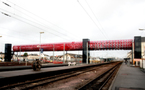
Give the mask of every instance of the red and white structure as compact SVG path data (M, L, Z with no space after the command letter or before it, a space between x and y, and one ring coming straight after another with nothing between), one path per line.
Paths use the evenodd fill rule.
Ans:
M132 44L133 40L131 39L128 39L124 40L112 40L96 41L92 41L88 42L91 44L89 44L90 50L108 50L106 49L113 50L121 50L119 49L126 50L132 50ZM69 42L65 43L65 42L63 43L55 43L41 44L41 49L42 47L43 51L63 51L64 49L64 45L65 47L65 51L72 51L79 50L83 50L83 42ZM13 46L13 50L14 52L27 51L39 51L40 44L33 44L29 45L15 45Z

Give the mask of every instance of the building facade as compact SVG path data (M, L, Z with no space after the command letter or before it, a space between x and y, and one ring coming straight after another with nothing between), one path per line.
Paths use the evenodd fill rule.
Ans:
M63 61L64 60L65 62L74 61L78 61L82 60L82 55L76 54L66 53L68 54L62 55L54 56L50 56L50 59L53 60L53 57L54 57L54 60L59 60ZM63 58L64 58L65 59L63 59Z

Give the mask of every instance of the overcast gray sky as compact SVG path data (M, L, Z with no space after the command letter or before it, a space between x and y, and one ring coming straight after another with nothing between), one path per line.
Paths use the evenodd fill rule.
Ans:
M145 0L0 0L0 36L3 36L0 39L0 51L4 52L4 43L12 43L12 45L31 44L38 44L40 41L40 32L45 32L41 36L41 43L48 43L67 42L82 41L83 38L87 38L91 41L108 40L133 39L135 35L136 36L145 36L145 31L139 31L139 28L145 28ZM100 57L109 56L126 57L129 50L126 51L122 50L116 51L114 50L110 51L94 51L90 54L93 56L102 56ZM9 16L5 15L1 13L7 13ZM46 53L52 54L52 52L48 52ZM7 5L3 3L9 4ZM76 52L81 53L82 52Z

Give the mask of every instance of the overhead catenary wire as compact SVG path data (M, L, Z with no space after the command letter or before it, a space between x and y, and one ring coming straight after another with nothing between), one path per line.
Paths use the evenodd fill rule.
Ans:
M21 16L15 14L15 16L12 16L12 14L13 13L9 12L6 10L0 8L1 11L2 9L2 13L4 11L10 13L11 13L10 17L11 15L11 17L26 23L37 28L41 30L43 30L50 33L51 34L55 36L57 36L66 40L70 41L71 40L67 38L67 39L58 35L46 30L42 28L27 22L25 20L27 20L31 22L35 23L37 22L34 22L25 18L23 18L24 20L22 20L22 18L21 19L17 18ZM15 17L16 16L18 17Z
M11 17L21 21L26 23L39 29L44 30L47 32L49 32L49 34L51 34L55 36L57 36L66 40L70 41L70 39L67 39L58 35L46 30L42 28L32 24L27 22L28 21L24 21L27 20L31 22L36 23L25 18L24 19L24 20L17 18L19 17L21 16L16 15L14 16L19 16L17 17L12 17L12 14Z
M48 27L50 29L62 34L62 35L66 35L65 34L58 31L52 28ZM31 17L30 18L35 20L35 22L40 22L35 19L36 18ZM41 24L40 25L47 28L45 25ZM17 10L22 13L23 13L23 12L17 9L15 10ZM30 15L24 14L27 16L28 16Z
M13 14L11 13L11 14L8 14L6 13L7 15L5 15L21 21L31 25L34 26L34 24L27 22L26 20L29 20L25 18L21 18L19 15ZM66 38L60 36L55 34L50 33L55 36L57 36L64 39L66 39ZM5 10L2 10L5 13L5 11L8 12L8 11ZM37 28L39 28L40 29L40 27L37 26ZM67 40L69 40L70 41L70 39L67 38ZM13 37L12 35L11 37ZM42 30L42 27L41 30ZM9 12L10 13L10 12ZM29 21L30 21L30 20ZM36 26L35 26L36 27ZM44 30L44 29L43 29ZM47 32L48 32L48 31ZM74 37L73 37L74 38Z
M106 40L107 38L99 27L93 19L85 9L79 1L80 0L77 0L79 4L83 9L85 12L93 22L97 28L101 31L102 34L105 38Z
M95 25L101 32L105 38L106 40L107 38L103 32L96 23L93 19L85 9L79 1L80 0L77 0L79 4L83 9L85 12L93 22Z
M101 24L95 14L87 1L88 0L85 0L89 8L94 16L98 22L98 23L104 32L106 36L107 35L107 37L108 39L108 35L106 33L103 28Z
M93 22L98 28L107 40L108 37L107 34L104 34L104 32L103 31L105 30L103 28L87 1L85 0L86 3L86 2L90 10L90 9L96 19L100 25L101 26L102 30L99 27L93 19L79 1L79 0L77 0L80 5ZM120 53L116 51L115 52ZM103 31L102 31L103 30ZM107 37L106 36L107 36Z
M0 9L9 13L11 13L11 15L9 14L8 14L5 16L10 16L11 17L12 14L16 16L18 16L16 17L12 17L16 19L17 19L26 23L33 26L38 28L42 30L42 29L43 28L41 28L37 26L32 24L25 21L26 20L31 22L35 23L37 22L35 22L31 20L29 20L23 17L21 18L23 19L19 19L17 17L20 17L22 16L17 15L7 11L3 9ZM43 30L45 30L45 31L50 33L55 36L57 36L66 40L70 41L70 38L69 40L67 36L67 39L63 37L62 37L59 35L53 33L49 31L44 29ZM38 24L40 25L42 24L37 23ZM25 19L25 20L21 20L24 19ZM65 36L67 35L62 35ZM4 13L3 11L2 13Z
M7 0L9 2L18 7L18 8L21 8L23 10L37 17L37 18L40 18L42 20L49 23L65 31L64 31L72 34L72 33L62 28L61 27L47 20L42 18L43 18L21 7L19 5L16 5L15 3L11 2L11 1ZM79 37L73 34L74 35L73 38L78 37ZM61 32L55 30L54 28L53 30L55 30L57 32L61 33ZM17 11L18 9L15 8ZM33 17L30 17L33 18ZM20 11L20 10L19 10ZM63 33L62 34L63 34ZM75 37L74 36L75 36Z
M10 5L4 2L1 2L10 7L12 7Z

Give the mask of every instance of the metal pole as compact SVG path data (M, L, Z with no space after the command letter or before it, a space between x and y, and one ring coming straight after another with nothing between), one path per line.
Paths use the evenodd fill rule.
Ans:
M143 55L142 57L142 70L143 68Z
M66 52L66 63L67 61L67 50Z
M98 60L96 58L96 53L93 55L95 56L95 60L92 61L94 61ZM96 51L96 41L95 43L95 53Z
M132 41L132 66L133 64L133 59L134 55L133 52L134 54L134 49L133 40Z
M53 45L53 62L54 60L54 43Z
M41 59L41 55L40 57L41 53L41 34L45 33L44 32L40 32L40 40L39 51L40 55L39 56L39 61Z
M143 50L141 49L142 54L141 52L142 60L142 70L143 68L143 62L144 52L144 48ZM144 44L142 42L142 47L141 48L143 48Z
M65 44L64 42L64 46L63 57L63 63L65 63L64 57L65 53Z
M88 41L87 43L87 61L86 59L88 65Z
M78 56L77 61L79 65L79 58L80 56ZM79 55L79 51L78 50L78 55Z
M41 51L41 32L40 35L40 40L39 51L39 61L41 59L41 55L40 57Z
M27 58L25 58L25 63L26 61L25 65L27 66Z
M21 45L20 47L20 56L21 54Z
M96 42L95 44L95 51L96 49Z
M18 51L17 53L17 62L18 60Z

